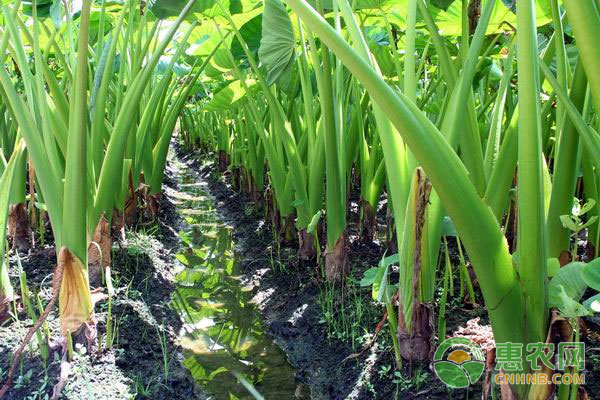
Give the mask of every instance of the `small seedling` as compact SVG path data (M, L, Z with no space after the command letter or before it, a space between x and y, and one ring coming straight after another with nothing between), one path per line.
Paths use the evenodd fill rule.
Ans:
M592 216L585 221L581 218L595 206L596 202L594 199L588 199L588 201L582 205L579 199L574 198L571 215L561 215L560 219L564 227L573 232L575 237L574 245L572 250L571 259L576 261L578 245L578 236L581 231L587 228L597 221L598 217L596 215Z

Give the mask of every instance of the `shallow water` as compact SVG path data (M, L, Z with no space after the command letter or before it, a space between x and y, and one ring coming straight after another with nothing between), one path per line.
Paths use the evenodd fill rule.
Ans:
M254 399L248 388L249 384L267 399L291 399L304 397L296 396L295 392L304 392L295 378L293 369L288 363L282 350L274 344L266 334L256 307L251 302L251 288L244 287L239 278L240 273L231 228L219 221L212 198L208 195L206 186L184 166L180 164L179 191L173 195L178 211L185 221L179 233L182 240L182 247L176 258L186 267L177 275L177 286L171 304L179 312L184 323L179 340L185 356L183 364L192 374L196 383L217 399ZM243 377L242 382L235 375Z

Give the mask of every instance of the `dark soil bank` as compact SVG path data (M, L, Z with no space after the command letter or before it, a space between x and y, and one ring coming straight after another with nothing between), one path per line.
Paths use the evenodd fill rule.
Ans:
M134 231L127 231L125 242L113 247L113 282L116 292L113 302L112 311L116 332L114 349L98 351L94 346L90 355L82 346L76 349L67 383L60 398L77 399L126 399L130 398L185 399L204 396L195 392L193 381L187 371L180 363L181 354L177 350L175 342L181 324L178 314L168 307L174 286L175 266L174 251L178 245L177 233L178 216L169 200L164 198L158 223L139 227ZM57 345L44 365L34 335L6 399L42 399L51 397L53 386L58 382L61 368L61 351ZM45 247L20 258L30 290L39 291L44 304L49 300L51 275L56 261L54 247ZM18 322L9 322L0 327L0 381L4 381L13 353L24 337L32 322L23 310L18 310ZM106 333L107 303L105 299L95 306L99 338ZM57 307L49 316L48 322L55 344L58 339ZM17 261L14 256L11 265L11 279L14 287L19 288ZM176 180L167 177L165 185L174 185Z
M435 377L429 366L412 366L412 379L394 375L392 347L387 329L381 332L377 343L358 357L347 358L361 348L353 350L348 340L339 340L328 335L320 305L324 285L315 264L300 262L296 256L294 247L278 246L261 210L257 210L246 197L232 188L229 173L222 174L217 172L215 164L205 158L190 155L178 148L179 158L198 174L198 179L206 181L221 219L232 226L238 255L242 262L243 284L253 286L254 299L264 319L267 331L286 354L290 363L297 370L297 378L309 387L311 399L388 399L393 398L446 399L481 398L481 389L474 387L470 390L450 390ZM377 263L384 251L379 245L365 246L354 240L350 247L350 258L355 282L361 279L364 271ZM481 309L469 310L457 309L448 320L448 331L483 313ZM374 333L377 324L383 316L383 307L378 307L370 326L370 333ZM362 303L369 303L370 288L364 288Z

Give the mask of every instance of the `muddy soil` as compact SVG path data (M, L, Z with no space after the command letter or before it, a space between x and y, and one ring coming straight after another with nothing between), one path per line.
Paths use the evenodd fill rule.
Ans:
M116 331L115 345L112 349L98 352L97 343L89 354L83 346L76 347L67 384L61 394L62 399L123 399L134 398L175 399L206 398L204 394L195 387L190 375L180 362L183 357L175 343L181 323L178 314L169 308L177 265L173 255L178 245L177 227L180 222L169 199L164 197L157 223L138 226L135 231L127 231L125 243L113 245L113 284L116 290L112 306L112 313ZM6 399L42 399L51 397L53 386L59 381L62 352L58 346L58 330L57 308L47 319L52 337L51 344L55 345L47 360L42 360L35 337L26 351L11 390ZM56 261L54 247L47 246L34 250L20 259L30 290L38 291L44 305L50 297L50 280ZM32 323L23 310L17 308L18 321L6 321L0 329L0 381L4 381L14 351L21 342ZM95 306L99 338L106 333L107 301L102 301ZM19 288L17 258L12 256L10 274L13 287ZM170 186L176 185L176 180L166 174L165 185Z
M267 326L267 331L286 354L290 363L297 370L297 378L308 386L312 399L389 399L393 398L444 399L460 399L481 397L481 390L479 386L466 390L451 390L437 379L428 365L415 365L410 368L412 378L395 376L393 353L388 331L382 331L376 344L357 357L347 358L361 350L352 347L348 341L336 339L327 334L319 301L324 285L316 265L298 260L295 247L284 247L275 241L263 211L256 208L245 195L233 189L229 172L219 173L211 157L201 157L190 154L180 148L176 148L179 158L198 173L198 178L207 182L210 193L214 198L221 219L233 227L237 253L241 259L245 285L253 285L254 298ZM353 266L351 280L360 281L365 270L376 264L384 253L383 245L373 244L365 245L356 239L356 228L350 232L350 259ZM478 307L449 311L448 333L472 318L482 316L482 309ZM371 323L371 335L384 314L381 306ZM370 287L360 292L363 304L370 304ZM378 222L384 223L385 213L378 212ZM350 214L350 220L358 220L358 216Z

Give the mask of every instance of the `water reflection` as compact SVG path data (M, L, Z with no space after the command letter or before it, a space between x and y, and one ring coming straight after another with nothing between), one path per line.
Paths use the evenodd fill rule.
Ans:
M249 399L254 398L232 373L238 372L267 399L293 399L298 388L292 368L287 362L284 354L265 334L258 312L250 301L252 296L240 283L238 264L233 248L232 229L218 221L212 200L207 194L205 187L183 169L180 188L181 192L174 194L178 210L184 217L187 225L180 234L183 244L177 258L186 268L177 276L178 286L172 300L172 305L180 314L184 323L180 338L185 357L184 364L191 372L196 382L218 399Z

